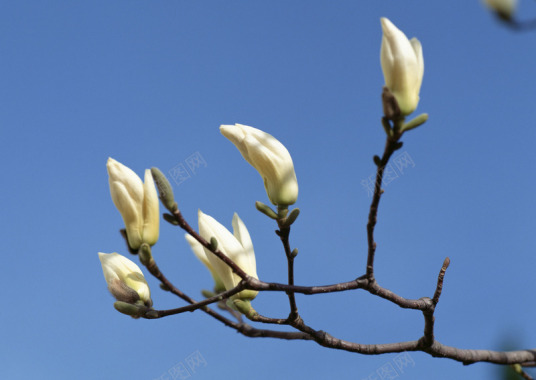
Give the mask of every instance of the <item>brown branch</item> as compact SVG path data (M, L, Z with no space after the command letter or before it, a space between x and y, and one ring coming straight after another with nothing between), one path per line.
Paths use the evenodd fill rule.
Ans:
M436 306L438 302L442 292L444 278L446 271L450 264L450 259L448 256L444 261L443 265L438 276L438 278L436 290L433 297L433 302Z
M440 357L449 358L467 364L478 362L487 362L499 364L533 364L536 360L536 350L527 350L504 352L485 350L476 350L460 349L444 345L435 340L433 334L434 317L433 313L440 296L445 273L449 263L448 257L444 262L438 277L438 281L433 300L427 297L416 300L406 299L379 285L374 279L370 280L365 275L353 281L331 285L307 287L274 283L266 283L248 276L240 283L248 289L279 291L289 291L306 294L314 294L327 293L355 289L363 289L390 301L403 308L417 309L423 312L425 319L424 335L419 340L384 344L362 344L351 342L337 338L323 331L314 329L306 325L297 313L294 318L278 319L265 317L257 314L251 319L258 322L277 324L289 324L300 332L287 332L257 329L247 324L233 322L207 307L207 303L214 302L218 296L205 300L205 304L195 305L192 309L199 308L211 316L246 336L251 337L270 337L291 340L312 340L325 347L363 354L370 355L408 351L421 351L429 354L434 357ZM146 268L157 278L173 293L192 304L197 302L173 286L161 272L152 260ZM234 288L230 292L240 290Z
M402 135L399 133L393 133L388 135L383 155L379 161L375 160L377 164L377 170L373 196L370 208L367 225L367 233L368 251L366 271L366 277L372 281L374 278L374 257L377 246L377 244L374 239L374 231L377 220L377 216L379 204L383 191L381 188L384 170L392 154L402 146L398 141ZM387 119L383 118L382 123L390 123Z
M417 300L413 299L407 299L398 295L391 291L387 289L382 287L374 280L363 287L372 294L388 300L402 308L409 309L421 310L425 310L429 308L429 304L426 298L422 298Z
M283 219L278 219L277 221L279 229L276 233L279 236L284 248L287 259L288 285L293 287L294 283L294 257L291 250L289 240L290 230L290 226L283 226ZM298 311L294 291L290 289L286 291L289 301L290 309L289 318L293 318L298 315Z
M254 328L247 324L237 324L236 330L246 336L254 338L263 338L268 337L280 339L291 340L314 340L311 336L302 332L286 332L269 330L259 329Z
M412 341L395 343L381 344L370 344L370 345L351 342L333 337L333 336L321 330L316 330L306 325L300 317L290 322L290 325L299 330L313 337L313 338L319 345L330 348L368 355L373 355L387 353L392 353L408 351L417 351L419 345L418 341Z
M192 312L203 307L203 306L217 302L227 299L233 295L245 289L245 283L242 281L234 288L209 298L204 299L206 300L196 302L187 306L182 307L173 309L163 310L154 310L145 318L149 319L154 319L161 318L167 316L174 315L186 312Z
M319 345L330 348L368 355L372 355L390 353L396 353L406 351L419 351L427 353L434 357L440 357L449 358L463 363L467 365L477 362L486 362L498 364L515 364L535 361L536 356L536 350L512 351L504 352L485 350L476 350L460 349L444 345L435 340L432 345L426 346L423 345L423 340L381 344L363 344L355 343L336 338L325 332L320 330L316 330L306 325L301 318L291 321L291 326L311 336Z
M257 329L245 323L237 323L232 321L206 306L202 306L200 309L212 317L221 322L225 325L232 328L246 336L251 337L270 337L289 340L311 340L311 337L304 333L276 331L261 329ZM162 273L153 259L146 266L150 273L164 284L165 287L171 292L192 305L198 303L174 286Z
M252 315L246 315L251 321L260 322L262 323L273 324L283 325L288 324L288 318L285 319L273 318L266 317L259 314L255 311Z
M436 341L431 347L423 349L422 351L427 353L434 357L443 357L452 359L461 362L466 365L478 362L486 362L498 364L522 364L526 362L530 362L536 360L536 350L524 350L501 352L502 351L480 350L460 349L453 347L443 345Z
M440 271L438 278L436 289L434 294L433 299L423 298L427 304L427 309L422 310L424 318L424 334L420 341L421 344L426 347L430 347L435 341L434 334L434 328L435 318L434 316L435 308L439 300L442 290L444 278L447 269L450 263L450 259L447 257L444 262Z
M416 300L406 299L378 285L374 279L370 279L365 275L353 281L323 286L295 286L293 274L293 258L289 243L289 239L290 227L283 227L279 220L278 222L280 229L278 233L282 241L289 264L288 272L289 284L267 283L261 281L248 275L231 260L219 250L214 250L212 246L191 227L184 218L178 209L173 215L179 226L196 239L201 244L212 252L223 261L238 275L242 278L245 283L245 288L260 291L284 291L289 295L289 299L291 310L291 316L297 315L297 308L294 293L312 294L336 292L354 289L362 288L374 294L391 301L401 307L422 310L426 309L429 306L421 300ZM399 137L393 138L387 138L386 151L381 161L386 160L384 164L378 167L382 172L390 157L400 146ZM371 254L370 245L369 248L369 260L372 264L370 267L373 273L373 263L374 249ZM371 213L376 221L377 207L379 200L379 194L376 204L376 211L372 213L374 202L371 206ZM369 233L373 235L374 225Z
M153 260L147 266L150 272L162 282L172 292L193 305L168 311L159 312L173 314L200 309L246 336L253 337L272 337L282 339L312 340L325 347L363 354L370 355L408 351L421 351L435 357L449 358L467 364L478 362L488 362L498 364L512 364L531 365L536 362L536 350L524 350L504 352L497 351L461 349L443 345L434 338L435 310L442 292L444 277L451 259L446 258L439 273L433 298L406 299L379 285L374 277L374 258L377 244L374 240L374 231L377 221L379 203L383 192L381 185L385 168L392 154L401 147L400 119L393 121L393 128L385 117L383 121L388 135L383 156L374 158L377 168L375 188L368 219L367 228L368 251L366 273L355 280L336 284L320 286L294 286L293 256L290 249L289 238L290 228L278 221L279 230L277 232L283 244L288 261L288 284L268 283L249 276L219 250L213 250L210 243L206 241L191 228L178 211L174 213L177 224L228 265L242 280L238 287L198 303L174 287L161 273ZM305 324L298 312L295 300L295 292L308 295L344 291L354 289L362 289L387 300L402 308L420 310L424 317L424 334L419 340L381 344L361 344L339 339L321 330L316 330ZM287 319L265 317L254 311L245 315L253 321L272 324L289 325L300 332L286 332L256 329L247 324L233 322L210 309L206 305L219 301L244 289L263 291L284 291L288 294L291 311Z
M316 286L306 286L292 285L277 283L264 282L253 278L246 281L248 288L260 291L278 291L287 292L291 291L295 293L305 294L306 295L321 294L344 291L354 289L364 288L367 281L361 278L359 279L346 282L328 285Z
M429 305L428 309L422 311L424 318L424 333L423 337L418 340L421 346L429 347L433 344L435 339L434 336L434 327L435 319L434 315L435 307L433 304L431 299L426 297L426 298L422 299L427 301Z
M430 298L422 298L417 300L411 299L406 299L379 285L375 281L371 283L363 278L349 282L323 286L299 286L276 283L268 283L252 278L252 281L243 280L237 287L191 305L179 308L166 310L156 310L157 314L151 314L150 319L154 319L177 314L194 311L206 305L224 300L237 293L245 289L261 291L269 291L294 292L308 295L343 291L353 289L362 289L388 300L402 308L419 310L423 311L431 308ZM182 298L179 294L172 290L172 292ZM290 315L288 319L293 319Z

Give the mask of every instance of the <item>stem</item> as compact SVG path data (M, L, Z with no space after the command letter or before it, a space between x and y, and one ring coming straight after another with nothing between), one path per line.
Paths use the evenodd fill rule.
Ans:
M155 319L160 318L171 315L179 314L185 312L192 312L203 307L203 306L224 300L241 291L245 288L245 282L240 282L236 287L227 291L221 293L215 296L205 299L206 300L196 302L190 305L178 308L165 310L157 310L158 315L148 317L148 319Z
M289 340L311 340L312 338L307 334L296 332L286 332L261 329L257 329L247 324L234 322L228 319L206 306L203 306L199 308L212 317L221 322L225 325L234 329L244 335L250 337L268 337ZM187 302L191 304L196 304L195 300L188 296L173 285L162 273L153 259L151 262L146 267L152 275L162 282L169 290L171 292Z
M438 280L435 293L433 297L433 302L436 306L438 302L442 291L444 278L447 269L450 264L450 258L447 257L444 261L443 265L438 276Z
M277 221L279 229L277 232L277 234L280 238L283 245L284 249L287 259L288 283L289 287L294 286L294 257L292 254L289 242L290 226L286 227L283 224L283 219L278 219ZM290 310L289 319L293 319L298 315L298 311L296 303L294 291L290 288L285 291L288 296L290 306ZM280 211L280 207L278 205L278 211Z
M242 280L237 287L198 303L173 286L160 271L152 259L147 266L148 270L172 292L193 305L170 310L158 311L158 317L200 309L228 326L249 337L272 337L282 339L312 340L325 347L363 354L370 355L408 351L420 351L435 357L449 358L467 364L478 362L487 362L499 364L509 364L532 365L536 362L536 350L524 350L504 352L497 351L461 349L443 345L434 338L435 310L442 292L444 277L451 259L446 258L439 273L433 298L424 297L416 300L402 297L379 285L374 277L374 258L377 244L374 239L374 231L377 221L378 208L383 191L381 187L384 171L393 153L401 147L400 136L400 127L402 119L393 121L394 125L391 129L389 120L384 118L383 123L388 133L383 156L375 159L377 166L376 181L368 218L367 231L368 250L366 274L354 280L331 285L319 286L295 286L294 281L294 260L289 243L290 227L283 225L286 213L278 212L278 234L283 244L288 264L288 284L268 283L249 276L219 250L213 250L210 244L195 232L186 222L178 210L174 214L177 224L228 265ZM344 291L353 289L362 289L387 300L402 308L420 310L424 317L424 334L419 340L382 344L360 344L336 338L324 331L315 329L305 324L297 309L295 293L314 294ZM254 311L246 316L256 322L272 324L287 325L294 327L299 332L286 332L256 329L246 324L233 322L205 306L211 303L220 301L244 289L263 291L285 291L288 297L290 306L290 313L287 319L265 317Z
M374 231L377 220L378 207L383 190L381 188L384 170L391 156L400 146L398 141L402 135L393 131L392 135L387 137L384 152L377 169L374 191L369 213L367 227L368 255L367 259L366 276L369 280L374 280L374 257L377 245L374 239Z

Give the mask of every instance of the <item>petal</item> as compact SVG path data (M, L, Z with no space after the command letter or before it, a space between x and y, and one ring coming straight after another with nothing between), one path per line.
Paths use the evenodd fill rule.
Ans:
M395 26L391 21L386 18L381 18L381 22L383 33L380 58L386 86L396 98L401 111L403 115L407 115L414 111L418 104L419 100L419 94L424 71L424 64L422 52L422 47L419 41L413 38L410 42L404 33Z
M146 168L145 173L144 191L143 214L143 241L151 245L154 245L158 239L159 235L159 200L153 178L150 170Z
M239 266L249 275L254 277L258 279L256 268L256 260L252 241L249 233L245 225L236 212L234 213L232 221L233 233L236 238L241 244L243 248L244 252L240 258L240 262Z
M243 270L250 275L256 276L256 270L252 273L248 273L250 264L250 260L239 240L222 225L213 218L199 211L199 232L202 237L209 241L211 237L215 237L218 241L218 249L228 257ZM241 280L239 276L233 273L229 266L217 257L209 250L205 248L205 252L210 263L225 285L226 289L230 289L237 285ZM242 237L246 240L245 236Z
M135 263L123 256L116 253L107 254L99 252L98 254L100 259L104 276L108 286L117 290L117 292L112 292L116 297L121 291L121 287L116 285L118 281L137 292L141 299L148 305L152 304L150 297L150 290L141 270Z
M247 149L243 142L245 137L245 133L243 129L238 127L235 125L220 125L220 132L234 144L239 150L246 161L253 165L250 160Z
M137 174L129 168L115 160L110 157L107 162L107 168L109 176L109 182L116 181L123 183L128 190L128 192L133 201L141 203L143 200L143 196L144 192L143 188L143 184L141 180Z
M195 238L188 234L185 234L185 237L191 248L194 254L207 268L210 272L212 276L215 283L215 288L225 288L222 281L217 273L212 266L205 252L204 248Z
M417 78L419 79L418 84L418 88L420 89L422 82L424 72L424 68L423 51L422 46L420 42L417 38L413 37L410 41L411 44L416 56L418 69L417 72Z
M209 241L214 236L218 242L218 249L225 255L234 261L232 257L235 251L242 249L241 246L231 233L212 217L203 213L199 209L198 213L199 227L199 233L205 240ZM233 277L233 273L229 266L222 261L209 250L204 248L207 257L212 267L221 279L224 284L226 289L232 289L235 285L235 281Z
M223 135L236 145L242 155L259 173L263 179L268 196L273 204L287 205L295 203L298 193L297 179L295 174L293 162L289 152L279 141L269 134L263 131L246 125L237 124L233 126L229 125L223 125L219 128Z
M185 234L185 238L189 244L194 254L208 269L212 269L211 265L205 253L202 245L193 237L189 234Z
M120 182L110 182L110 191L115 205L120 212L124 222L130 247L136 250L141 244L141 232L142 222L140 205L134 202L134 201L129 195L128 190L124 184Z
M129 168L109 157L107 164L107 169L109 176L110 194L115 205L121 214L126 228L130 247L136 250L141 243L141 237L143 225L143 208L144 188L140 178Z

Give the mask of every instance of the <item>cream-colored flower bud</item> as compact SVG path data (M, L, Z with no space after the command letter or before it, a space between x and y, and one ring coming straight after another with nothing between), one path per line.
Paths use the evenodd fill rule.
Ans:
M113 202L121 214L126 228L129 246L133 249L138 249L142 243L146 243L152 246L157 242L159 235L159 202L153 178L150 169L145 170L145 183L129 168L125 166L110 157L107 162L107 167L109 178L110 191Z
M215 284L214 287L216 292L221 292L226 290L224 285L218 274L214 269L212 265L208 259L203 246L194 238L190 234L185 234L185 237L191 248L196 257L208 268L211 274Z
M239 124L233 125L224 125L220 126L221 133L233 143L238 148L245 160L253 166L259 173L263 179L266 191L270 200L274 205L287 206L295 203L298 196L298 185L293 163L292 159L287 149L279 141L269 134L255 128Z
M505 19L510 20L515 12L517 7L517 0L483 0L486 5L491 9L497 13L500 17Z
M150 289L139 267L132 261L117 253L108 254L99 252L98 254L100 259L104 276L108 285L108 289L117 300L128 303L133 304L140 299L148 307L152 306L152 301L150 295Z
M218 249L234 262L239 267L250 276L258 279L256 268L256 261L252 241L245 225L235 212L232 222L233 228L233 235L222 225L212 217L203 213L199 209L198 213L199 233L205 240L210 241L213 236L218 241ZM209 250L203 247L206 256L211 266L223 283L227 291L236 287L241 280L239 276L233 273L232 269ZM232 297L246 300L250 300L254 299L258 292L250 290L245 290Z
M417 107L419 100L419 94L422 82L424 71L424 65L422 47L420 42L415 38L408 40L405 34L394 25L391 21L386 18L381 18L381 23L383 31L383 35L380 54L382 70L384 75L385 85L395 97L401 112L402 116L410 115Z

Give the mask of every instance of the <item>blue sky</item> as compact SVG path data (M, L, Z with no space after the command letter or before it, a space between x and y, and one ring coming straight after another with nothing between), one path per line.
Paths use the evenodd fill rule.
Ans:
M283 142L293 157L301 191L296 205L302 212L291 233L291 243L301 251L296 261L296 284L326 284L351 280L364 273L366 261L366 218L371 198L362 184L374 171L372 156L383 151L384 133L380 123L383 78L379 62L381 36L380 17L387 17L409 36L418 36L424 48L425 72L418 111L430 113L429 123L406 135L401 152L413 161L385 186L376 233L378 245L375 273L380 284L407 298L432 297L438 272L446 255L452 259L436 313L436 338L443 343L462 348L499 349L505 340L514 340L516 349L534 347L535 236L534 229L536 84L535 32L514 33L500 25L478 1L235 1L23 1L0 4L0 132L0 152L4 176L1 223L3 255L0 280L4 302L0 317L0 377L7 379L158 379L202 356L204 363L189 372L191 380L239 378L367 379L380 368L395 364L396 355L364 356L325 349L313 343L246 338L199 312L154 320L134 320L115 311L103 277L97 251L127 253L118 232L123 223L110 198L105 162L111 156L141 174L145 168L156 166L167 173L183 164L191 176L183 181L172 181L180 209L194 227L198 208L230 227L235 210L247 225L254 243L260 279L281 282L286 278L285 258L271 221L253 208L256 200L268 202L260 177L218 130L220 124L241 123L263 129ZM300 313L310 326L359 343L382 343L419 339L424 326L420 312L403 310L363 291L297 298ZM200 289L212 287L209 272L194 258L179 229L162 222L160 238L152 253L169 279L192 297L200 298ZM399 379L493 378L499 367L482 363L466 367L456 362L411 352L412 364L399 373ZM259 294L253 306L265 316L286 317L288 304L283 294ZM158 282L147 275L156 309L174 308L185 304L158 288ZM519 14L524 20L536 15L536 3L521 0ZM197 153L206 164L191 171L188 160Z

